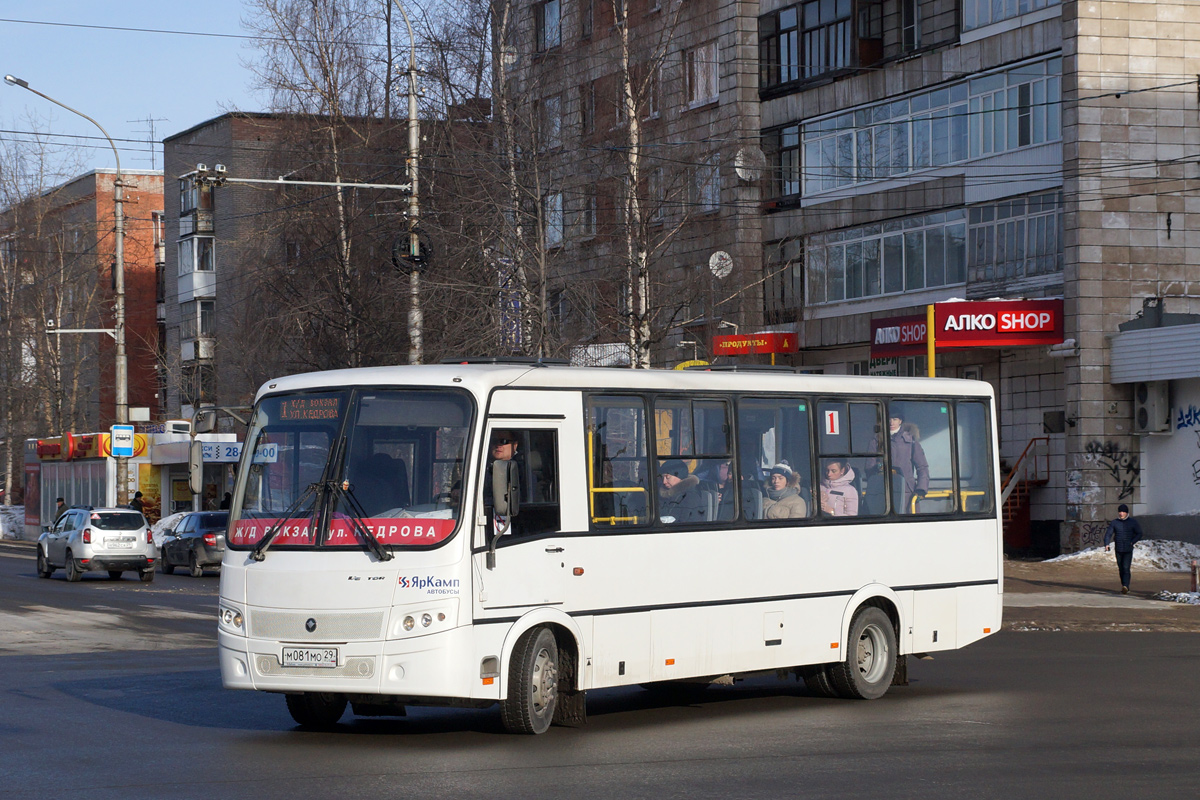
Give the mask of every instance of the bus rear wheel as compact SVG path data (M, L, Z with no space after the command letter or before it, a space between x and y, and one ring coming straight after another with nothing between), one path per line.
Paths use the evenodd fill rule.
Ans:
M816 665L806 665L798 668L799 675L804 681L806 689L815 696L827 698L841 697L839 692L830 679L829 672L830 668L837 665L818 664Z
M556 639L548 628L535 628L522 635L514 650L510 667L507 699L501 701L501 713L504 726L510 733L539 734L547 730L553 720L558 694L558 655Z
M828 673L831 682L841 696L850 699L877 699L885 694L892 681L896 666L897 650L896 634L889 617L880 608L870 606L859 609L851 622L847 645L846 660L829 666Z
M341 694L311 692L302 694L286 694L287 708L294 721L302 728L317 730L326 730L332 728L340 719L344 713L347 705L347 699Z

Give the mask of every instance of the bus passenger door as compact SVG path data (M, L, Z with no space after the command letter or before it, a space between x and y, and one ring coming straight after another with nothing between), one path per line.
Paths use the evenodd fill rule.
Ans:
M501 610L508 617L526 607L562 606L565 575L572 567L565 561L567 544L562 537L562 514L560 498L562 423L548 415L542 418L516 418L506 415L502 418L492 418L488 426L484 458L481 462L481 491L476 503L474 548L476 607L478 611ZM510 460L518 463L520 480L519 509L516 516L498 520L492 509L491 467L495 460ZM494 565L488 568L488 544L492 536L496 537Z

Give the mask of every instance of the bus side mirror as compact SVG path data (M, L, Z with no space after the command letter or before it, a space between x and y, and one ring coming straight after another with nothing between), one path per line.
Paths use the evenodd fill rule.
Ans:
M487 569L494 569L496 561L496 548L499 537L509 531L512 521L519 511L519 487L520 483L518 463L512 460L502 460L496 459L491 466L493 522L489 537L486 564ZM498 521L501 517L504 520L502 524Z
M203 494L203 443L199 440L193 439L190 446L189 453L189 486L190 492L194 495Z
M506 517L516 517L519 512L519 498L520 472L518 463L513 460L497 460L491 464L492 474L492 503L495 514Z

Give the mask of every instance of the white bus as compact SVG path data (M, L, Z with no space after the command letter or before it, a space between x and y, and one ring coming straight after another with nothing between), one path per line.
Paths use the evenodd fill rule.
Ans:
M514 732L541 733L552 723L582 724L588 689L636 684L658 687L729 682L757 672L799 677L817 694L871 699L905 680L906 655L961 647L999 629L1002 610L1002 536L996 496L998 469L993 392L987 383L957 380L798 375L791 372L592 369L512 361L375 368L306 374L270 381L260 389L238 472L220 586L219 653L225 687L283 693L294 720L304 727L329 727L350 707L358 715L404 715L405 705L500 706L504 725Z

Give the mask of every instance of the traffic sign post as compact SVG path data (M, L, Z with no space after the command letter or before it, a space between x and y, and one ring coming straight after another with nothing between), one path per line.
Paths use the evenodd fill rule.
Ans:
M133 425L112 425L110 432L112 456L118 458L130 458L134 456L134 449L135 439Z

